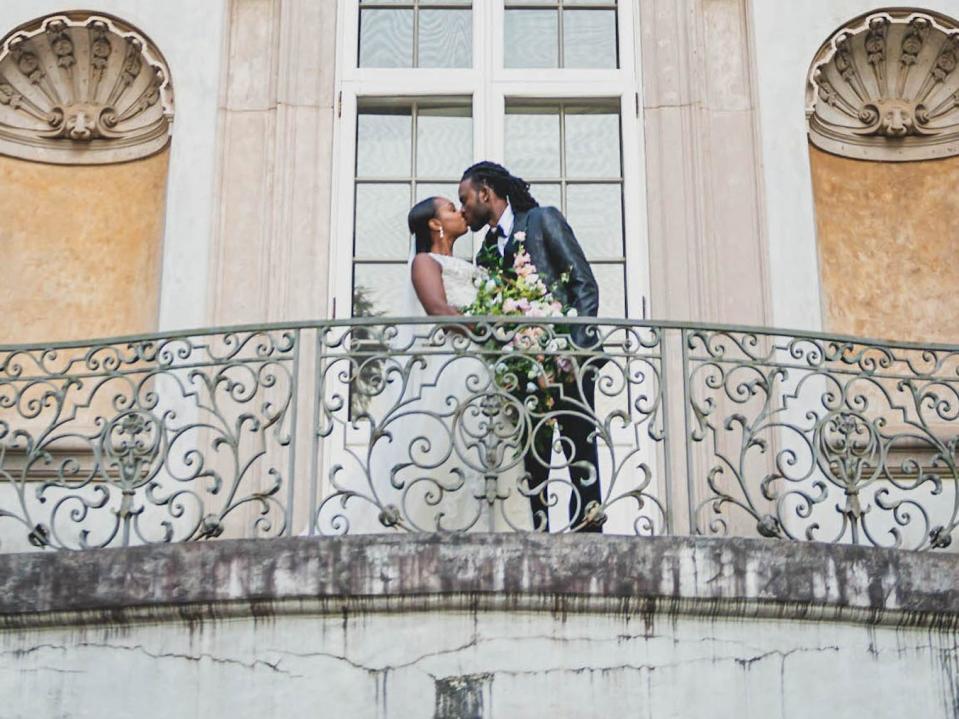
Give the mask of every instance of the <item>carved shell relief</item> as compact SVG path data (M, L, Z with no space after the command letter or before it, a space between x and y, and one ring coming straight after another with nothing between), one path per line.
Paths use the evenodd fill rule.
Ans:
M906 10L883 10L860 18L837 32L818 53L810 71L807 94L807 113L809 136L812 143L823 150L850 158L884 161L907 161L959 156L959 24L938 14Z
M137 159L158 152L169 142L173 116L173 96L169 70L158 50L142 35L115 18L105 16L64 14L42 18L19 28L0 40L0 154L36 161L63 164L102 164Z

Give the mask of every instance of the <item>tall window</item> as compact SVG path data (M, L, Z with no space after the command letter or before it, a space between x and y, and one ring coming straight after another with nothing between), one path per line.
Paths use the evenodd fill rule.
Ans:
M618 67L617 26L617 9L615 0L544 0L524 1L507 0L505 14L505 51L504 66L511 68L614 68Z
M457 68L470 66L472 53L472 16L470 0L413 0L406 2L395 0L360 0L359 66L377 68Z
M456 201L458 180L466 166L479 159L499 161L530 182L539 204L556 206L564 212L582 244L601 288L601 315L641 317L647 285L641 122L638 116L632 3L598 0L341 0L337 35L341 40L334 196L336 225L332 285L340 315L392 315L408 280L405 269L410 245L405 216L414 202L431 195L444 195ZM484 231L459 239L454 252L468 259L480 247Z
M546 103L533 104L525 100L507 102L505 121L505 157L507 166L532 184L531 191L540 204L559 207L565 214L588 258L602 290L600 314L606 316L626 316L624 268L623 189L620 119L618 106L602 102Z
M389 314L391 309L401 307L410 249L410 236L407 230L407 215L411 205L431 195L456 199L459 177L472 158L472 114L469 100L443 101L423 99L415 101L364 101L357 112L353 265L353 316ZM459 242L454 249L467 258L472 248L467 242Z

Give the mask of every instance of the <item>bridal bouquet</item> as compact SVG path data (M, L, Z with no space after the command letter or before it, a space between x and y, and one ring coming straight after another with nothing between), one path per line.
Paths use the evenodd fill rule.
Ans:
M550 386L576 380L576 366L572 358L561 353L571 347L565 328L559 325L535 324L538 319L573 317L577 314L575 308L566 307L556 299L539 274L524 246L519 244L512 267L501 267L498 254L490 264L494 269L476 278L477 293L475 301L462 309L464 314L525 318L531 320L531 324L517 323L516 329L488 342L490 348L504 353L495 366L496 378L499 385L515 394L540 396L547 408L553 408L553 393L547 391ZM557 282L562 283L568 281L568 275L564 273Z

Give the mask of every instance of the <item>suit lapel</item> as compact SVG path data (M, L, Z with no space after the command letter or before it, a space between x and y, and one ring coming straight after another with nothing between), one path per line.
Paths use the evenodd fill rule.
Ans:
M515 258L518 242L516 237L517 233L521 233L525 236L527 224L528 212L515 212L512 230L509 238L504 248L503 261L504 267L512 267Z

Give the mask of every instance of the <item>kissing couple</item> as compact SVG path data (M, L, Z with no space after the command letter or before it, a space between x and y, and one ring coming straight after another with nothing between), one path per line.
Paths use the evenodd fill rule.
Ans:
M431 316L458 315L477 298L477 278L488 272L512 268L518 252L525 252L545 286L550 288L554 299L584 317L596 317L599 304L599 289L585 254L561 211L554 207L541 207L529 192L529 184L498 164L484 160L466 169L459 185L460 210L450 198L430 197L413 206L407 220L414 244L410 269L412 287L424 313ZM537 422L532 433L544 435L526 438L524 492L529 498L533 529L549 532L550 460L554 428L560 433L557 446L563 450L570 476L569 527L574 531L601 532L604 519L598 465L594 404L596 376L600 365L585 361L575 377L562 379L553 387L550 414L556 422ZM485 227L489 227L475 263L453 256L453 244L468 231L478 232ZM596 327L576 323L569 332L577 347L596 348ZM459 393L468 393L465 383Z

